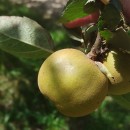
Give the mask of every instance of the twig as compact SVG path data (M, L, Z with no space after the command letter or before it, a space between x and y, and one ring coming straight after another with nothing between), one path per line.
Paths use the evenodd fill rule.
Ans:
M87 54L87 57L93 60L96 60L98 55L100 52L101 43L102 39L99 32L98 31L97 36L95 42L92 48L91 47L91 51Z

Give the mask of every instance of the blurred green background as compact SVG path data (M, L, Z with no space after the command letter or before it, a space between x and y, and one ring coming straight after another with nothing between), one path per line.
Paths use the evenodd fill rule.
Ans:
M123 108L118 105L111 97L107 97L100 107L99 109L98 109L90 115L84 117L76 118L70 118L63 115L58 112L51 102L44 98L44 97L40 92L38 88L37 81L37 74L40 66L45 59L40 59L36 60L17 58L4 52L0 50L0 130L130 130L130 112ZM56 49L64 48L74 46L75 43L69 37L67 33L63 27L58 23L58 19L67 0L0 0L0 16L5 15L26 16L36 21L46 29L50 32L55 42Z

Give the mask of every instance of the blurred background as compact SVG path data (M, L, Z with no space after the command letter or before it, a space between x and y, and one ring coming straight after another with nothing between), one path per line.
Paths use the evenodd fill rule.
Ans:
M37 74L40 66L45 59L40 59L36 60L17 58L4 52L0 50L0 130L130 130L130 112L123 108L118 105L111 97L107 97L100 107L99 109L98 109L90 115L84 117L76 118L70 118L63 115L58 112L51 102L44 98L44 97L40 92L38 88L37 81ZM58 20L67 1L68 0L0 0L0 15L6 15L25 16L30 18L36 21L47 30L49 31L56 45L56 49L64 48L73 46L76 43L70 39L68 34L58 21Z

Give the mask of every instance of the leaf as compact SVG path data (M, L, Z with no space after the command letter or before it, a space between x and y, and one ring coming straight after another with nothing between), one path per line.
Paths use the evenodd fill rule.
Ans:
M113 36L113 37L109 42L111 48L121 50L125 52L130 53L130 37L126 31L122 28L118 28L120 29L117 29Z
M76 19L79 18L89 15L91 13L87 13L84 11L84 7L85 3L89 0L73 0L69 1L63 12L61 17L59 21L63 23L66 23Z
M45 58L51 54L53 49L53 42L51 37L49 33L37 23L34 21L30 19L25 17L21 17L11 16L12 17L6 16L1 16L0 19L0 49L1 49L12 54L16 56L28 58L40 58L44 57Z
M120 1L120 0L112 0L110 1L113 6L119 11L123 10L122 9L122 7Z
M115 95L111 97L118 103L118 104L127 109L130 110L130 93L126 93L128 94L120 95Z
M101 36L107 41L108 41L113 37L113 33L112 32L108 30L103 30L105 31L100 31Z
M95 25L91 25L90 27L85 30L85 33L89 34L93 32L98 30L98 27Z
M109 4L105 6L103 12L102 10L101 18L106 26L108 28L112 30L115 30L119 23L120 23L121 17L120 12L111 4Z
M89 14L97 10L98 9L98 5L96 0L89 0L85 3L84 10L87 14Z
M104 30L104 22L101 18L101 16L98 21L98 25L97 23L98 27L99 32L100 31Z

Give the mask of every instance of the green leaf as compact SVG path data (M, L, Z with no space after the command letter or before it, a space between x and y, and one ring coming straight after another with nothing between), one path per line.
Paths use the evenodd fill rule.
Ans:
M105 31L100 31L101 36L107 41L108 41L113 37L113 33L112 32L108 30L103 30Z
M121 0L110 0L110 3L119 11L123 10L122 9L122 7L120 1Z
M108 4L108 6L107 4L102 12L101 17L101 18L103 21L106 27L112 30L115 30L119 23L120 23L121 17L120 13L112 4Z
M118 103L118 104L127 109L130 110L130 93L126 93L128 94L120 95L115 95L111 97Z
M73 0L69 1L63 12L61 17L59 21L63 23L67 23L68 22L76 19L79 18L86 16L90 14L90 11L89 13L85 12L84 7L85 3L89 0Z
M91 26L85 30L85 33L89 34L93 32L98 30L98 27L95 25L93 25Z
M30 19L25 17L21 17L11 16L12 17L6 16L1 16L0 19L0 49L1 49L12 54L16 56L28 58L40 58L44 57L45 58L51 54L53 49L53 42L51 37L49 33L37 23L34 21Z
M96 0L88 0L85 5L84 7L84 11L88 14L89 14L97 10L98 8L98 4Z
M120 29L117 29L113 36L113 37L109 42L111 48L121 50L127 53L130 53L130 37L126 31L122 28L118 28Z
M98 30L100 31L104 30L104 22L101 18L100 16L97 26L98 24Z

